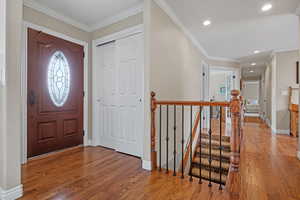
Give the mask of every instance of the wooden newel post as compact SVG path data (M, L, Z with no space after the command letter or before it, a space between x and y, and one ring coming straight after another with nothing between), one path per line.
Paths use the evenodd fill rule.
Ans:
M151 92L151 156L152 170L155 170L157 167L157 160L156 143L156 129L155 125L156 119L155 120L156 113L157 104L156 106L156 100L155 96L156 96L155 92Z
M237 90L233 90L231 93L232 97L230 105L231 113L232 126L231 133L231 149L232 153L231 158L231 170L237 171L239 170L240 158L240 140L241 120L241 103L239 97L240 92Z
M241 114L241 99L239 98L238 97L240 93L238 90L233 90L231 93L232 97L231 102L230 104L232 125L231 130L231 154L230 165L229 174L228 178L226 182L226 189L230 194L230 199L239 199L240 187L241 182L239 169L240 161L240 146Z

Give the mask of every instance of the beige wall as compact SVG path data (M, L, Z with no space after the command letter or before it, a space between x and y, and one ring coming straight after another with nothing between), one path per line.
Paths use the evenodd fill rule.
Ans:
M66 35L82 41L90 42L91 38L91 34L87 32L65 23L59 20L42 13L31 8L24 6L23 7L23 19L28 22L41 26L45 27L57 32L62 33Z
M186 99L200 100L201 96L201 87L200 83L201 77L201 63L204 59L204 57L201 53L190 41L183 32L157 4L152 1L150 6L151 12L150 37L150 89L156 92L160 99Z
M271 123L272 118L271 114L272 114L271 110L272 104L272 83L271 74L272 74L271 70L272 70L270 65L269 63L266 67L266 69L264 75L265 84L264 91L265 96L264 100L266 101L265 106L264 113L265 111L265 118Z
M289 123L288 100L288 95L284 95L283 93L287 94L288 88L289 87L299 87L299 84L296 84L296 63L299 59L299 52L300 51L296 50L294 51L290 51L277 53L275 54L276 58L276 65L277 75L276 80L277 78L276 85L276 102L277 126L277 130L288 130L289 128Z
M21 35L22 11L22 0L9 0L7 3L7 18L6 20L7 24L6 28L7 33L6 38L6 86L1 86L0 92L1 96L0 97L1 124L0 139L0 153L0 187L5 190L15 187L21 184L20 154L21 148L21 119L20 121L21 106L20 79L21 81L20 72Z
M94 31L92 33L92 39L97 39L123 30L137 25L143 24L143 13L140 13L133 16L131 16L125 19L113 24L102 28Z
M145 95L146 114L145 119L146 124L144 146L144 160L150 160L150 123L150 112L149 107L150 91L156 92L158 99L196 100L200 100L201 96L201 70L202 62L206 59L201 53L191 42L183 32L159 6L152 0L146 0L145 3L144 14L146 55L145 70L145 87L150 89Z
M259 95L260 93L260 82L258 81L256 82L246 82L244 83L243 92L243 98L248 101L251 100L255 100L259 101L260 97Z

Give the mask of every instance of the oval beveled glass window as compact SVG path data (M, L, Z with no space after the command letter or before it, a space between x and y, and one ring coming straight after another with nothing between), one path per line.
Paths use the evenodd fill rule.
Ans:
M61 51L56 51L52 56L49 63L48 70L48 89L51 99L55 106L60 107L64 105L68 98L70 90L70 68L67 60L65 56Z

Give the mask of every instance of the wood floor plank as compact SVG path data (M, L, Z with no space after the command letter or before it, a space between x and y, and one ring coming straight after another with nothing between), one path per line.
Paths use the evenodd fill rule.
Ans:
M181 180L180 176L173 177L172 173L166 174L158 171L152 172L146 171L141 168L141 160L137 158L118 153L111 150L99 147L79 147L69 150L49 155L32 160L22 166L22 182L24 186L24 196L20 199L25 200L133 200L190 200L194 199L217 200L231 200L236 199L236 196L232 196L224 190L220 191L219 187L216 183L209 189L208 182L204 181L200 185L195 177L191 183L188 176ZM300 200L300 161L296 159L297 143L297 138L290 137L285 135L274 135L267 126L260 122L245 123L243 146L241 152L241 189L239 197L240 200Z

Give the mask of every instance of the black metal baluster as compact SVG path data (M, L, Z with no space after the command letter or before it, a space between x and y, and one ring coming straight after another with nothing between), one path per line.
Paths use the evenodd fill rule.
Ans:
M182 104L182 140L181 142L182 146L182 150L181 148L182 152L182 162L181 166L183 167L181 167L182 173L181 177L183 180L184 176L184 107Z
M220 173L220 183L219 190L222 190L222 183L221 185L222 181L222 108L220 105L220 139L219 137L220 141L220 167L219 165L220 169L219 167Z
M211 163L212 161L211 154L212 156L211 151L211 146L212 148L211 144L212 128L212 108L210 105L209 110L210 115L209 124L210 122L209 129L209 185L207 186L211 187L212 186L211 179Z
M174 158L174 169L173 176L176 176L176 105L174 105L174 150L173 154Z
M192 136L192 122L193 110L193 106L191 106L190 113L190 169L192 170L192 141L193 143ZM193 181L192 175L192 171L191 170L190 172L190 181Z
M169 147L168 149L169 135L169 105L167 105L167 123L166 130L167 128L166 132L167 130L166 143L166 173L170 172L169 171L168 166L168 153L169 153L168 151Z
M159 113L160 117L159 116L160 119L159 124L160 122L159 135L159 171L161 171L161 140L162 126L161 120L162 122L161 117L162 119L162 107L160 104L160 111L159 109L160 115Z
M199 184L202 184L202 157L201 153L202 155L201 146L202 130L202 107L200 106L200 114L199 118L200 116L199 129L199 139L200 139L199 143L200 159L199 175Z

